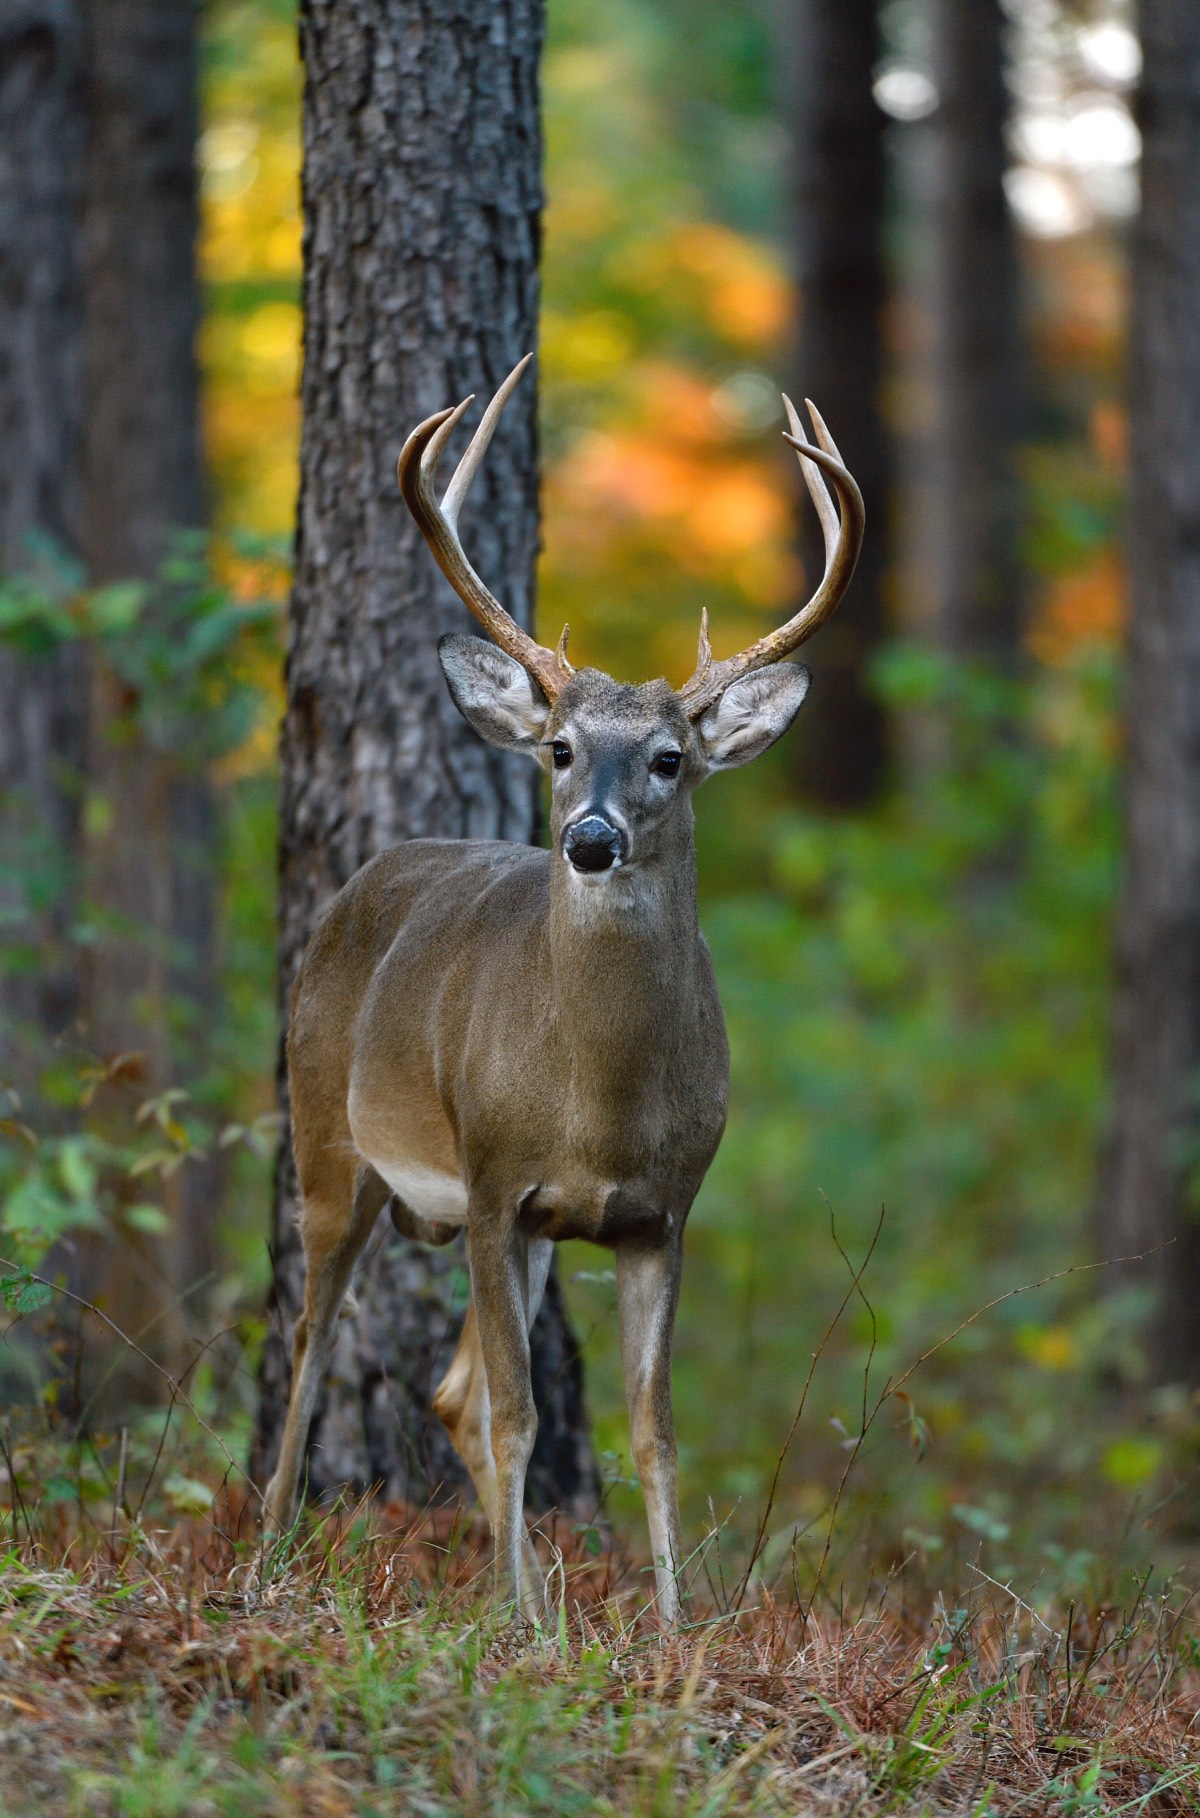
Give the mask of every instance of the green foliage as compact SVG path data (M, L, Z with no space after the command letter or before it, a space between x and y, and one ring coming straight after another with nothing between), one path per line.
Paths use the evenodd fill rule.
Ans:
M127 705L125 721L108 729L117 739L135 731L153 748L201 765L245 743L261 711L261 688L251 671L256 648L275 646L279 611L273 601L239 600L216 578L207 537L198 533L179 533L154 582L126 581L95 588L86 588L81 571L62 551L38 539L36 566L0 578L0 639L28 658L38 658L65 642L82 641L122 684Z
M31 542L26 569L0 577L0 639L35 663L66 643L84 650L84 672L104 669L115 681L120 710L103 729L110 740L132 740L165 760L171 778L205 770L213 781L220 815L223 990L207 1044L209 1071L199 1078L190 1060L188 1005L178 999L168 1016L187 1084L143 1105L129 1145L113 1144L88 1131L37 1136L27 1120L0 1117L0 1188L8 1194L0 1233L21 1256L35 1257L70 1232L99 1228L106 1214L95 1193L98 1170L169 1176L189 1153L203 1154L195 1112L210 1126L234 1118L231 1185L261 1193L267 1148L275 1129L269 1080L275 1018L269 983L273 964L274 788L258 757L247 767L246 753L273 746L274 687L280 664L280 554L271 541L244 537L220 543L189 533L177 536L155 579L88 589L76 564L45 538ZM6 933L0 971L14 976L78 964L79 951L96 941L98 917L83 888L85 865L48 842L27 805L14 797L5 802L11 880L0 909ZM85 1109L97 1086L137 1071L136 1056L89 1058L68 1035L22 1070L23 1081L61 1121ZM81 798L85 831L121 809L88 793L84 777L62 779ZM141 1200L123 1212L123 1225L149 1236L163 1230L163 1210ZM67 959L49 951L50 909L66 895L74 913L58 937L72 949ZM18 1047L32 1048L33 1031L18 1031ZM255 1209L255 1250L261 1252L260 1214ZM192 1105L183 1121L171 1108Z
M248 1124L232 1123L216 1130L181 1087L141 1098L128 1057L119 1057L115 1063L82 1065L76 1072L72 1105L80 1126L66 1133L38 1133L19 1118L0 1119L0 1261L17 1269L0 1287L8 1306L19 1314L42 1307L51 1292L30 1281L29 1272L51 1258L59 1245L81 1233L103 1233L116 1242L130 1233L156 1238L169 1230L169 1184L181 1168L204 1160L214 1150L247 1153L260 1174L274 1148L279 1120L269 1113ZM98 1086L116 1087L120 1097L110 1102L102 1133L87 1126L88 1109Z
M110 1153L109 1145L85 1133L42 1140L32 1152L23 1147L5 1158L5 1194L0 1232L12 1255L40 1261L53 1244L74 1231L99 1229L102 1222L97 1191L101 1164Z

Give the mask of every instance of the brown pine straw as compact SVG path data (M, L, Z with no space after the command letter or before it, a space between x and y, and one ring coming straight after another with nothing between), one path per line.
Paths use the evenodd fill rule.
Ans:
M506 1687L558 1691L585 1684L572 1738L572 1787L594 1783L599 1811L647 1813L646 1779L671 1771L674 1800L695 1794L697 1812L755 1811L803 1814L1137 1812L1167 1816L1200 1810L1200 1658L1187 1597L1135 1586L1127 1605L1039 1612L980 1574L953 1614L940 1602L918 1619L896 1582L874 1587L855 1614L804 1611L764 1593L756 1607L725 1615L693 1605L691 1626L664 1636L644 1610L643 1574L616 1553L589 1560L569 1526L545 1523L539 1541L545 1563L561 1559L562 1625L540 1637L498 1623L485 1602L490 1563L484 1523L447 1511L353 1508L309 1523L273 1554L257 1542L246 1505L224 1491L209 1520L126 1532L116 1557L99 1543L87 1553L67 1511L48 1511L0 1567L0 1811L61 1811L67 1764L111 1769L135 1748L152 1704L164 1744L197 1724L217 1751L248 1728L306 1763L304 1797L277 1810L351 1815L371 1777L368 1718L345 1692L347 1669L365 1635L394 1650L399 1671L423 1648L428 1662L394 1750L415 1769L431 1750L461 1750L466 1811L491 1811L480 1712L502 1710ZM463 1691L455 1663L471 1639L481 1652L473 1690ZM628 1747L614 1759L610 1738L615 1720L626 1726Z

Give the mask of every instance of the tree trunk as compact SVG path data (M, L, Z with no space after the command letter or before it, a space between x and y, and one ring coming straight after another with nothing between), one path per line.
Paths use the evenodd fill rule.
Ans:
M36 541L43 538L69 556L77 551L80 533L81 465L79 383L81 297L78 244L84 140L83 26L75 0L0 0L0 569L53 580L53 561ZM66 941L74 915L79 783L84 761L86 722L82 652L69 644L38 654L0 643L0 840L5 856L0 911L4 916L6 959L0 971L0 1082L34 1091L51 1040L69 1028L77 1005L75 959Z
M1197 332L1200 262L1200 11L1188 0L1143 0L1140 16L1144 60L1140 112L1143 146L1141 215L1134 234L1129 386L1131 421L1125 874L1117 928L1113 1117L1100 1203L1099 1246L1106 1257L1171 1247L1121 1271L1119 1279L1151 1288L1155 1303L1147 1334L1158 1378L1200 1384L1200 1226L1196 1214L1200 1056L1200 336Z
M301 488L282 756L280 1019L316 913L372 854L409 837L533 838L537 793L532 766L482 745L452 708L435 651L439 634L471 623L440 577L398 494L394 470L404 437L421 418L474 390L485 399L536 339L541 199L538 69L543 30L542 0L464 0L454 9L426 0L303 0L305 311ZM417 1501L466 1479L429 1402L455 1346L467 1278L460 1248L432 1252L400 1240L387 1225L372 1240L355 1283L360 1313L342 1322L326 1391L311 1430L309 1492L382 1485L389 1496ZM531 623L538 524L535 386L528 377L509 407L475 487L466 535L475 563L521 623ZM580 1358L554 1277L531 1345L542 1422L529 1481L533 1500L578 1505L597 1491L583 1411ZM281 1150L274 1232L273 1328L264 1357L254 1471L260 1483L273 1469L286 1398L291 1335L304 1282L288 1143Z
M1004 190L1007 96L1004 74L1003 13L1000 0L933 0L934 64L939 101L933 120L933 374L935 401L933 434L932 563L935 594L933 625L937 645L952 655L1016 666L1023 617L1019 558L1020 498L1015 456L1022 425L1022 373L1016 240Z
M88 381L87 556L96 581L154 574L173 530L204 525L205 492L199 433L199 385L195 349L200 308L195 265L198 207L195 155L198 119L195 16L190 0L87 0L91 89L91 138L88 163Z
M205 489L199 430L196 140L198 119L195 14L190 0L86 0L91 87L86 219L87 311L85 552L93 583L156 577L174 533L205 523ZM88 883L92 907L101 919L87 974L88 1037L98 1053L142 1052L146 1090L161 1089L172 1079L169 998L176 988L192 997L200 1030L211 1015L212 915L212 804L206 779L184 759L157 749L136 726L137 699L112 671L97 661L92 684L89 783L96 806L89 817ZM111 1258L100 1265L111 1295L132 1308L155 1276L158 1297L190 1291L212 1255L211 1184L189 1169L177 1179L170 1236L158 1244L136 1244L142 1280L134 1281L125 1259L114 1274ZM195 1044L185 1058L185 1074L203 1063Z
M814 673L813 689L791 738L797 777L806 796L839 810L862 806L876 796L886 773L887 745L883 710L869 687L868 668L884 637L887 536L888 454L881 407L883 313L886 287L883 247L885 118L872 97L872 78L880 48L876 0L796 0L793 77L795 240L801 316L794 399L814 398L864 496L868 531L852 588L840 611L809 645ZM825 552L815 517L801 485L801 543L806 590L811 592L823 570Z

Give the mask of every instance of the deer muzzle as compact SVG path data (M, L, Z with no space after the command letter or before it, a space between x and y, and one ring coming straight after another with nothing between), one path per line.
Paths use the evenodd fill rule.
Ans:
M625 855L625 840L620 830L600 814L590 813L574 823L567 829L563 839L563 854L577 871L588 873L602 872L621 864Z

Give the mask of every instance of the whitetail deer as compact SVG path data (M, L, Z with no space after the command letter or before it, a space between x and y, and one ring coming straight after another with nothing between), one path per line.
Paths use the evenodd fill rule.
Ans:
M703 621L697 671L679 692L661 680L633 687L567 663L565 629L556 651L539 646L507 614L471 568L458 537L457 516L505 403L527 362L522 360L491 402L439 505L433 485L440 454L472 399L428 418L410 436L399 459L399 487L445 576L494 640L446 635L438 649L453 700L473 729L497 747L531 754L552 778L549 850L495 842L420 840L383 853L362 868L326 909L309 944L293 994L287 1058L308 1285L294 1340L294 1378L279 1462L264 1501L275 1526L291 1521L309 1425L351 1270L385 1202L402 1234L438 1244L465 1225L472 1291L463 1334L434 1404L468 1469L493 1529L498 1583L528 1617L541 1614L545 1589L522 1521L525 1476L536 1428L527 1343L557 1239L581 1236L615 1250L621 1345L634 1459L646 1499L661 1619L675 1619L681 1561L670 1365L685 1220L724 1130L729 1052L713 970L699 927L691 792L713 771L749 763L788 729L808 689L808 671L782 661L830 615L850 580L863 534L862 496L813 406L814 447L787 399L790 435L825 533L826 572L811 600L786 624L728 660L714 661ZM839 495L840 519L819 472L823 468Z

